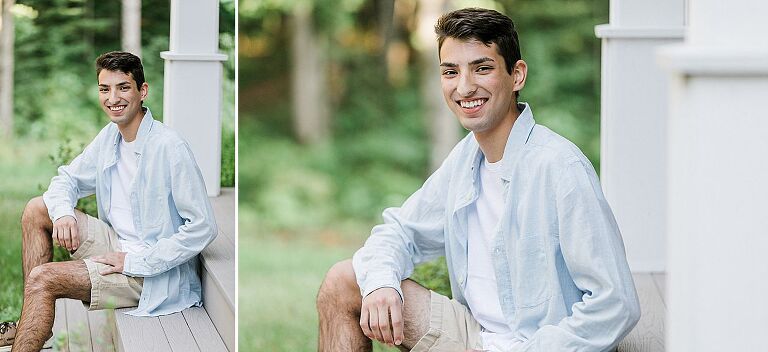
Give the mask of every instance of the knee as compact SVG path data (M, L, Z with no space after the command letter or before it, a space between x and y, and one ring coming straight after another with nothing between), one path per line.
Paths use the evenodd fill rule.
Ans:
M355 300L360 300L360 294L352 264L352 261L348 259L337 263L332 266L327 273L324 279L317 297L317 301L318 307L325 304L337 304L341 301L354 297Z
M41 195L30 200L25 207L22 216L22 223L27 224L37 223L41 219L48 219L48 210Z
M51 293L52 289L52 285L55 279L55 271L53 268L54 263L46 263L35 267L31 270L27 278L25 288L25 295L34 295L44 293Z

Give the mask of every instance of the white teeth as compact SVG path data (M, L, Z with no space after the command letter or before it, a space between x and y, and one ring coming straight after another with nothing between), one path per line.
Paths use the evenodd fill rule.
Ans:
M486 100L482 99L477 99L479 100L467 101L460 101L460 106L464 108L473 108L481 105L485 103Z
M119 111L123 109L125 107L121 106L113 106L108 108L112 111Z

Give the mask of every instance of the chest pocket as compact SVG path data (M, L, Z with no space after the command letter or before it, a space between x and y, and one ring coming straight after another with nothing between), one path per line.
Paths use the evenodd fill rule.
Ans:
M548 301L551 297L551 291L548 278L549 274L546 247L546 239L542 236L535 235L524 237L518 240L515 261L516 266L515 303L516 308L524 308L536 306Z
M145 187L140 192L142 195L142 199L140 199L139 204L141 215L141 221L144 228L153 228L161 226L167 219L166 215L168 211L168 197L167 190L162 187Z

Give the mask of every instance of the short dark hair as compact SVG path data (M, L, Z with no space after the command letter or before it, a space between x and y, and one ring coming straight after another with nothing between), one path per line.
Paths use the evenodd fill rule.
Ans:
M465 8L445 14L438 19L435 29L438 39L438 51L440 50L445 39L449 37L461 40L475 39L487 45L496 44L498 52L504 59L508 73L511 74L515 63L521 59L520 47L517 33L513 21L508 17L494 10L478 8Z
M101 71L105 69L109 71L119 71L129 75L133 78L136 83L137 89L141 90L141 87L145 82L143 67L140 58L128 52L112 51L100 55L96 60L96 68L97 78Z

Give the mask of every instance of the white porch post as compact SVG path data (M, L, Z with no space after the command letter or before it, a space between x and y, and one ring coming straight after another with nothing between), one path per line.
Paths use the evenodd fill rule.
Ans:
M221 62L228 58L218 52L218 0L199 0L193 1L171 0L170 50L160 54L165 61L163 121L180 132L189 143L203 174L209 196L217 196L220 192L221 142L221 129L220 116L222 96L221 88L222 72Z
M768 299L768 220L766 202L768 198L768 45L767 2L762 0L698 0L691 2L689 15L690 23L684 44L662 49L659 56L663 65L669 69L672 80L668 152L669 267L668 271L668 351L737 351L766 350L765 333L768 329Z
M656 48L662 45L681 41L684 33L684 0L610 0L610 23L595 27L596 36L602 39L601 136L601 182L606 196L614 212L623 235L629 264L633 271L665 271L665 236L666 163L667 83L666 74L658 66L654 56Z

